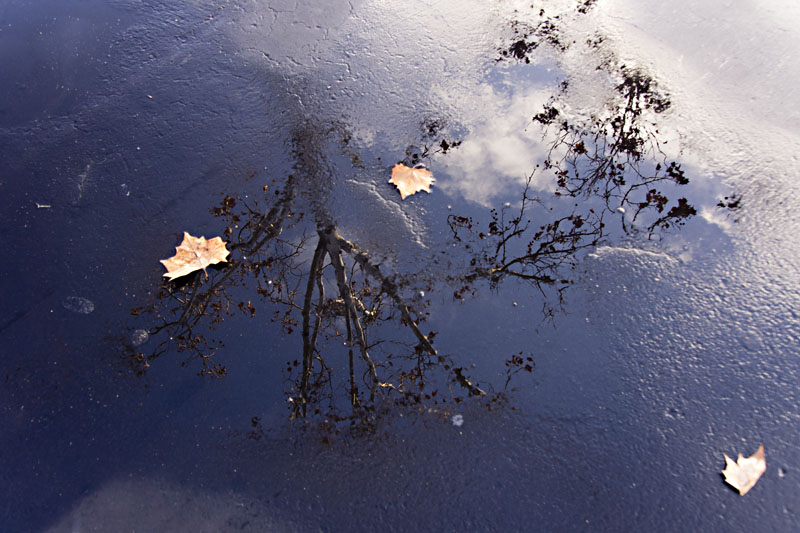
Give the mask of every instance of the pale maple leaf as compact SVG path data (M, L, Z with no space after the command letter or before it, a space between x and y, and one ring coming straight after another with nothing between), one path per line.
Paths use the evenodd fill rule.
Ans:
M432 172L422 168L413 168L397 163L392 170L392 176L388 183L394 184L399 191L403 200L407 197L416 193L422 190L429 193L431 184L435 181L432 175Z
M219 236L208 240L203 237L194 237L185 231L182 243L176 249L176 255L167 259L159 261L166 267L168 272L163 275L171 280L202 269L208 278L206 268L210 265L225 261L229 252L226 248L226 244Z
M736 462L725 454L726 466L722 473L725 477L725 481L739 491L740 495L744 495L751 489L766 470L766 464L764 454L764 447L762 443L752 456L746 458L740 453Z

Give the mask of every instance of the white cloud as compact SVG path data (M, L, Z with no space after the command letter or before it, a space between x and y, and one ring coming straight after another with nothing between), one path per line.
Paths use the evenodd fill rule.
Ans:
M475 87L465 99L463 95L451 97L451 106L465 109L462 126L467 130L462 145L444 156L437 158L436 164L444 168L447 176L439 178L439 186L448 193L461 195L469 200L488 205L491 200L511 193L518 196L520 188L527 177L546 156L546 147L542 140L541 130L530 119L540 111L553 90L543 84L519 86L518 90L504 90L500 87L483 82ZM538 182L539 187L545 187L546 183Z

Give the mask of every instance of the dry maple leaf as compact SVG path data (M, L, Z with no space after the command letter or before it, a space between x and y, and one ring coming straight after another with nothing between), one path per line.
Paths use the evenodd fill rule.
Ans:
M185 231L182 243L176 249L176 255L167 259L159 261L166 267L168 272L163 275L171 280L201 269L208 275L205 269L210 265L225 261L229 252L226 248L226 244L219 236L208 240L203 237L194 237Z
M413 168L397 163L392 170L392 176L388 183L394 184L399 191L403 200L407 197L423 190L430 193L430 187L434 180L431 172L425 169L419 168Z
M744 495L751 489L766 470L766 464L764 454L764 447L762 443L756 452L751 456L746 458L739 454L736 463L724 453L726 468L721 472L725 477L725 481L739 491L740 495Z

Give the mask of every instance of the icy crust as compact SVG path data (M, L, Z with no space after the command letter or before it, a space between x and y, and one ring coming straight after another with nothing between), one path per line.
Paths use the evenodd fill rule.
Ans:
M797 196L800 165L796 155L800 146L800 111L786 104L785 95L792 94L800 79L800 66L785 61L799 45L796 28L800 26L800 11L792 1L729 5L721 19L714 5L682 4L613 0L599 3L592 25L606 37L608 46L620 57L647 66L669 90L674 104L668 123L680 136L685 159L724 180L741 195L743 215L747 223L740 226L752 240L761 242L765 236L797 251L790 236L797 233L798 221L785 199ZM752 17L755 8L760 17Z
M671 114L664 118L670 128L679 133L685 159L692 163L699 176L693 180L706 188L706 196L713 194L713 181L723 182L743 199L735 217L720 217L720 209L701 209L700 216L723 230L732 240L707 239L700 261L675 271L674 284L692 289L674 297L673 307L685 309L684 316L718 317L711 321L693 325L704 331L727 331L736 342L732 345L720 344L720 352L737 358L736 345L764 356L767 350L778 357L761 363L769 368L765 375L787 373L785 356L798 337L796 310L799 298L792 281L800 276L797 260L800 244L796 238L800 223L789 198L797 198L798 189L800 133L797 111L782 104L800 81L800 67L784 60L797 46L797 31L786 31L800 26L800 11L792 2L758 3L760 16L753 17L753 4L732 5L721 19L712 5L691 5L616 0L598 3L596 13L585 23L605 37L607 45L620 58L646 66L670 92L673 103ZM766 382L760 394L770 394L777 389ZM698 225L683 235L690 240ZM655 289L651 286L642 288L647 293Z

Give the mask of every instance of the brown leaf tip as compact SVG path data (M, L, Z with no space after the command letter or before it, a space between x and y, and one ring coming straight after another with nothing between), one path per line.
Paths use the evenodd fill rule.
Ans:
M163 275L171 280L201 269L207 274L205 269L210 265L225 261L229 253L226 247L226 243L219 236L207 240L203 237L193 237L188 232L184 232L184 238L180 245L176 247L176 254L170 258L160 261L166 268L168 272Z

